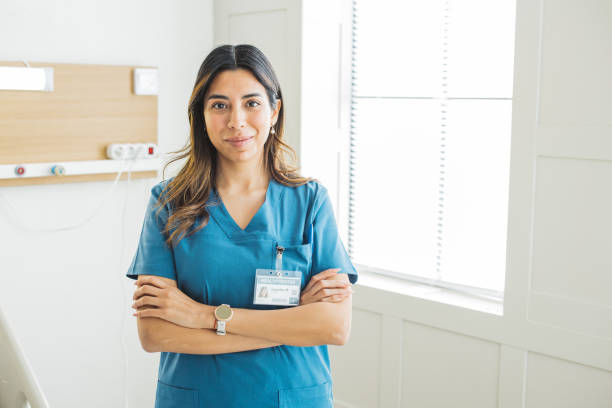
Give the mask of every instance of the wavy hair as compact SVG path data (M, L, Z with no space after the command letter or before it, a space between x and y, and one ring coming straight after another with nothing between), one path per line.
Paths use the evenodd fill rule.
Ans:
M283 141L285 103L277 77L269 61L263 53L255 46L243 44L244 45L222 45L212 50L204 60L199 69L188 107L188 114L190 126L190 139L183 148L170 154L177 154L166 163L163 170L164 174L167 166L176 161L187 158L186 162L175 177L163 189L157 201L157 215L167 204L172 210L166 222L163 233L168 246L175 246L185 237L193 234L206 226L209 220L209 214L206 208L219 203L213 202L207 203L211 189L216 188L218 153L208 137L204 115L204 96L217 75L224 71L243 69L250 71L265 89L272 109L275 109L278 99L282 102L275 126L275 134L270 133L264 146L263 159L264 168L274 180L284 185L295 187L315 179L302 177L298 172L298 167L288 163L286 155L290 155L292 162L297 163L297 156L294 150ZM201 218L201 223L197 225L197 218Z

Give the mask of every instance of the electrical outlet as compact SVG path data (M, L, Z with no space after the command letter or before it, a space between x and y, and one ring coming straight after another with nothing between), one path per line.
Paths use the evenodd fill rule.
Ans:
M114 160L139 159L157 158L157 145L152 143L141 144L143 143L138 143L136 144L111 144L107 146L106 153L108 158Z

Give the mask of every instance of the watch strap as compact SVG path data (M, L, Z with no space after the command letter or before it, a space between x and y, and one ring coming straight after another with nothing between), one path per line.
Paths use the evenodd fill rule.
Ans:
M226 335L226 329L225 331L226 325L226 321L221 320L217 320L216 323L216 331L218 335Z

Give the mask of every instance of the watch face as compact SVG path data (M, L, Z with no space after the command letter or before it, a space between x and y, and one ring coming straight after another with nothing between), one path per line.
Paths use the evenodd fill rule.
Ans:
M220 305L216 310L215 312L217 319L221 320L225 320L229 318L231 315L231 309L229 306L225 305Z

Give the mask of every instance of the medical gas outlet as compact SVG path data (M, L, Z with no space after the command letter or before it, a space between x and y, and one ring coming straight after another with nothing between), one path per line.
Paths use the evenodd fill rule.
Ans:
M152 143L142 143L140 144L112 144L107 147L106 152L108 159L100 160L32 163L10 164L0 164L0 180L7 179L24 178L49 177L53 178L65 176L101 174L124 172L158 171L160 167L160 162L157 151L157 145Z

